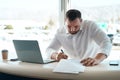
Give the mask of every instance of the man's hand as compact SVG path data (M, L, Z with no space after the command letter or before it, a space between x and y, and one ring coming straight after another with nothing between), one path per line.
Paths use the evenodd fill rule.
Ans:
M59 53L56 57L56 61L60 61L62 59L67 59L69 57L67 55L63 53Z
M66 54L62 53L53 53L51 57L51 59L53 59L59 62L61 59L67 59L68 57Z
M106 55L102 53L98 53L95 58L87 58L82 60L81 63L86 66L92 66L97 65L102 61L108 57Z
M85 59L84 59L80 62L85 66L93 66L99 64L101 61L98 59L91 58L87 58Z

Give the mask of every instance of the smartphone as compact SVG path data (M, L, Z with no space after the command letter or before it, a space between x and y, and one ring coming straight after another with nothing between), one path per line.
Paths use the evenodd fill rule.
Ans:
M118 66L119 65L119 61L117 60L111 60L109 63L110 66Z
M16 59L10 59L10 61L18 61L18 58L14 58Z

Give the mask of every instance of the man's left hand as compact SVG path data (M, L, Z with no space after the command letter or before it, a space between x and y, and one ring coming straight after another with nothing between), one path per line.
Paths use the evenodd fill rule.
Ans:
M85 59L84 59L80 62L85 66L93 66L99 64L101 61L99 59L91 58L87 58Z
M81 63L85 66L92 66L97 65L102 61L107 58L107 55L102 53L98 53L95 57L96 58L90 58L90 57L82 60Z

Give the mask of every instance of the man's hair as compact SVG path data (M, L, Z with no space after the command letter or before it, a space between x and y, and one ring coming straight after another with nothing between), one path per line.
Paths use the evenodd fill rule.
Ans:
M75 20L77 18L81 19L81 12L79 10L73 9L71 9L67 11L66 14L66 18L67 18L71 21Z

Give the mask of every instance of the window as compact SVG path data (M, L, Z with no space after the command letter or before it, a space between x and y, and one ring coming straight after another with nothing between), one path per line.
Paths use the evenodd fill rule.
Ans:
M120 36L119 38L120 32L120 8L119 10L120 5L120 1L118 0L112 0L106 1L108 0L104 1L106 0L70 0L70 8L72 8L80 10L82 14L82 17L85 21L85 19L90 20L92 20L96 22L103 31L105 31L106 35L107 33L110 38L113 44L113 50L112 48L110 59L113 58L111 59L116 59L118 58L119 60L119 56L117 55L120 55L119 52L120 54Z
M0 33L1 31L0 38L0 45L3 45L0 48L0 50L4 49L8 49L9 51L9 53L14 53L14 49L12 41L14 39L33 39L33 38L38 40L43 39L45 42L46 40L49 41L51 39L57 27L59 23L59 1L57 0L0 0ZM10 56L14 56L13 54Z

